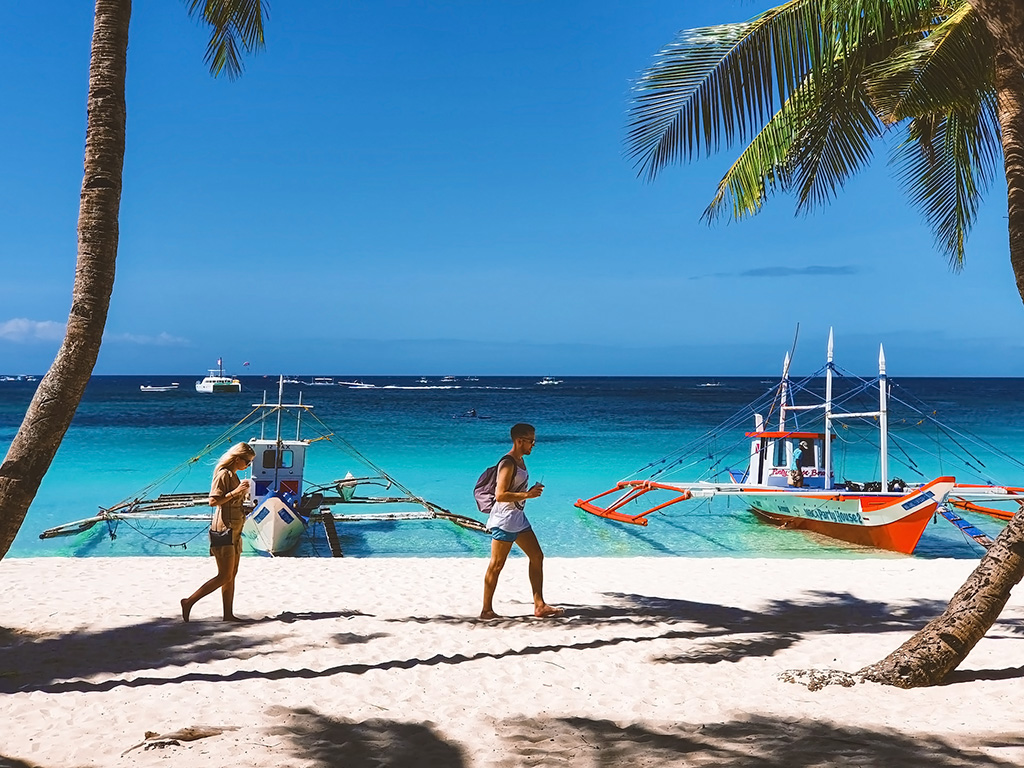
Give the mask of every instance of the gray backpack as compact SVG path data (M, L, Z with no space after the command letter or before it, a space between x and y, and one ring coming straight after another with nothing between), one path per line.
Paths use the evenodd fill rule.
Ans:
M482 514L489 515L495 503L496 481L499 468L506 459L511 460L515 466L514 459L507 454L500 458L496 465L487 468L479 477L474 488L474 496L479 510Z

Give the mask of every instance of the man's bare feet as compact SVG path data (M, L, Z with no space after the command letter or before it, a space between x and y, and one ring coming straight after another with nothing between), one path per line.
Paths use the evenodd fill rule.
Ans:
M502 617L492 610L485 610L480 613L479 619L487 620L494 619Z
M253 619L245 617L240 617L233 615L225 616L223 620L230 623L250 623L254 621Z
M556 617L564 615L564 609L546 604L541 605L536 607L534 613L535 617L546 618Z
M180 600L181 605L182 617L185 623L188 623L190 620L190 614L191 606L186 598Z

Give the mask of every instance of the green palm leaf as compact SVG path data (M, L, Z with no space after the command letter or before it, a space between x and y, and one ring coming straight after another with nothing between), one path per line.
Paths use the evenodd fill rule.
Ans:
M894 148L891 161L913 204L922 210L935 235L936 244L948 255L952 269L959 270L963 266L965 241L975 220L980 200L995 174L1001 149L995 98L990 92L969 108L916 118L908 123L905 140Z
M659 53L654 64L637 82L627 138L628 154L635 159L642 172L652 178L669 162L688 160L696 153L716 151L721 145L748 138L767 119L820 60L817 41L820 24L817 0L792 0L748 22L684 31L677 40Z
M211 35L204 60L210 67L211 72L215 77L224 71L231 80L237 78L243 70L240 48L250 52L264 48L263 21L266 13L262 0L186 0L190 17L198 16L211 27Z
M984 23L969 4L964 3L947 18L943 20L925 38L897 50L869 70L867 74L869 92L882 120L892 123L914 116L959 108L972 109L979 92L991 90L993 80L994 44Z

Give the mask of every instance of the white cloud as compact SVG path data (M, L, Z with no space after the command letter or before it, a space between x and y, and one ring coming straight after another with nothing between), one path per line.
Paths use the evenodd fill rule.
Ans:
M28 343L44 341L61 341L65 333L65 324L59 322L46 320L42 321L31 320L26 318L14 318L0 323L0 339L20 343Z
M125 333L109 334L104 334L104 342L134 344L146 346L186 346L190 343L187 339L174 336L165 332L162 332L155 336L140 334Z

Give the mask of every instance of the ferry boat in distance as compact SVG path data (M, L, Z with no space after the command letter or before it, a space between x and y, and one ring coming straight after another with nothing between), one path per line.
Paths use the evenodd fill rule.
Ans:
M554 385L561 384L563 380L559 380L548 376L543 377L535 383L538 385Z
M208 374L205 378L195 383L195 388L198 393L236 393L241 392L242 388L240 382L237 378L225 375L223 369L222 358L217 359L218 368L214 369L209 369Z
M307 384L310 386L334 386L335 383L333 378L329 377L315 377Z

